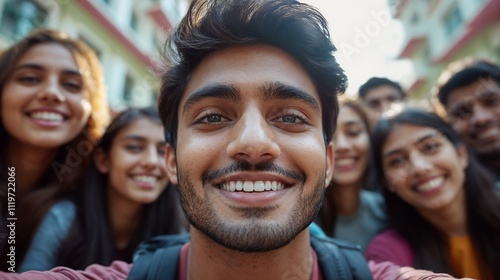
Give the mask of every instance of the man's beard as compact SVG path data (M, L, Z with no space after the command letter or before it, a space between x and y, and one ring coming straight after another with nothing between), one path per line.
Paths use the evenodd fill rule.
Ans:
M277 221L266 219L265 215L270 211L276 210L277 206L239 208L235 207L231 209L245 219L244 221L232 223L220 216L211 204L211 199L215 191L205 191L205 198L200 197L195 191L195 187L189 179L189 172L179 169L179 175L182 206L190 223L201 232L218 244L233 250L243 252L266 252L278 249L288 244L315 219L321 205L324 194L324 189L325 176L323 171L315 184L311 193L303 198L305 175L302 184L293 188L299 188L300 195L291 213L284 219ZM203 183L204 189L213 187ZM222 173L218 170L217 174ZM234 171L235 167L230 169Z

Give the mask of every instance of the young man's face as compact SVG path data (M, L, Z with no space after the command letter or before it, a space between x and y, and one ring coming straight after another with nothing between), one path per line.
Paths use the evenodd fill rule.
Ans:
M388 85L382 85L368 90L364 98L363 97L364 101L370 109L375 116L378 117L385 112L389 110L394 103L404 102L402 96L398 89Z
M319 97L312 80L297 61L280 49L264 45L231 47L215 52L204 58L192 74L179 107L177 149L167 146L166 154L171 182L180 185L183 208L192 225L219 244L238 251L262 252L279 248L287 244L313 220L320 203L332 166L333 154L331 145L324 147L321 106Z
M446 106L448 117L453 127L472 147L481 157L493 157L497 159L500 155L500 85L491 79L481 79L467 86L456 89L449 95L448 101Z

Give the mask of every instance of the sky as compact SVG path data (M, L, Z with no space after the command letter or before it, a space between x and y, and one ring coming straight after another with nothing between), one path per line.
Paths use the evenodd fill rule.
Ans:
M404 29L399 19L393 19L388 4L388 0L299 0L318 8L328 21L333 42L337 49L335 56L347 75L349 80L348 94L355 94L361 85L372 76L385 77L398 82L404 87L410 86L404 81L411 75L412 70L411 63L407 60L401 60L397 58L403 47L404 39Z

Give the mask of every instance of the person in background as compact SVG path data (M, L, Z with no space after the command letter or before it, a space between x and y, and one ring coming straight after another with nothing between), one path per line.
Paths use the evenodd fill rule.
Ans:
M373 117L377 118L389 110L393 106L400 103L404 103L406 98L406 94L402 88L399 84L386 78L376 77L372 77L360 87L358 92L359 96L371 111Z
M316 221L328 235L360 245L363 251L372 238L387 226L387 218L385 212L383 196L378 192L370 191L366 189L377 189L373 186L368 186L371 158L370 132L372 125L367 110L363 104L357 100L341 99L336 131L333 137L333 141L335 160L332 182L326 191L324 200Z
M390 261L396 264L448 273L456 277L469 277L477 279L500 279L500 254L500 197L496 191L491 177L465 145L457 133L443 120L435 114L415 108L408 108L391 118L383 118L378 122L373 135L375 165L378 176L385 185L383 192L392 228L375 237L364 252L367 260Z
M41 225L19 271L36 270L46 270L62 265L76 269L82 269L93 263L108 265L114 260L132 261L132 254L140 242L156 235L187 232L187 223L183 218L175 185L169 187L164 156L165 142L160 119L153 108L143 109L128 109L116 116L95 148L92 162L86 174L84 181L73 201L66 200L54 205Z
M99 62L94 52L83 42L69 38L65 33L53 30L38 30L29 35L0 54L0 168L6 171L0 173L1 234L6 232L8 195L15 195L16 206L15 217L15 252L17 261L21 261L38 226L48 210L57 202L70 193L81 179L87 165L93 146L102 134L109 118L103 77ZM1 249L0 268L6 271L8 254L12 244L7 244L6 234L2 234L0 238ZM15 183L8 186L7 168L14 170Z
M437 92L437 97L444 110L442 110L444 116L452 126L455 131L470 145L480 160L496 177L497 185L500 189L500 67L496 64L482 60L465 60L450 64L449 68L440 76Z

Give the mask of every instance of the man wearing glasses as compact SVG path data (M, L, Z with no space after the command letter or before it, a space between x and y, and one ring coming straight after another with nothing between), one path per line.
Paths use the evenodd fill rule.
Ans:
M439 85L437 95L438 99L446 111L446 116L453 128L457 131L476 153L481 162L492 171L497 181L497 186L500 186L500 66L480 59L461 67ZM445 73L442 77L449 75ZM453 63L450 67L454 67Z

